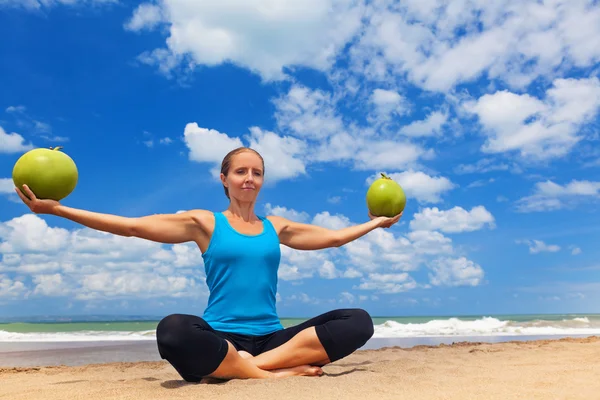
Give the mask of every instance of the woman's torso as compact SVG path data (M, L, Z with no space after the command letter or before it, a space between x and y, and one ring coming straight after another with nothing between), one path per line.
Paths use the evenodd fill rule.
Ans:
M203 317L214 329L252 335L263 335L282 328L276 313L277 272L279 267L280 257L279 238L274 226L267 218L260 218L254 222L237 221L229 218L224 213L214 213L207 230L207 234L200 240L198 245L203 250L202 254L206 276L206 281L210 292L207 305Z
M214 213L206 210L199 210L198 219L200 229L195 242L203 254L207 251L215 228L215 217ZM263 222L259 219L249 222L228 217L227 214L222 213L227 219L230 225L238 232L247 235L259 235L263 230ZM282 228L281 227L276 218L265 217L270 221L278 236Z

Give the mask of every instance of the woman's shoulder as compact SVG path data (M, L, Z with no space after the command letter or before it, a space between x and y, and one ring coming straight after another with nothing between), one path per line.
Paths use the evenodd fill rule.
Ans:
M201 251L203 254L207 251L215 226L215 213L211 211L203 209L193 209L185 212L193 219L195 224L199 227L201 234L197 236L195 240Z
M212 211L204 209L194 209L189 211L192 216L196 222L201 228L202 230L211 232L214 228L215 222L215 213Z
M280 216L274 215L268 215L264 218L266 219L272 224L278 235L279 235L284 228L288 225L289 221L285 218Z

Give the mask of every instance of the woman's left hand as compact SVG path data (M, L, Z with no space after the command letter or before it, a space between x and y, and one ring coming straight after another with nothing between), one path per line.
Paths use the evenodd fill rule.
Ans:
M402 215L402 212L399 214L393 217L378 216L373 216L369 210L368 214L370 219L373 220L377 220L378 224L378 227L389 228L393 225L398 222Z

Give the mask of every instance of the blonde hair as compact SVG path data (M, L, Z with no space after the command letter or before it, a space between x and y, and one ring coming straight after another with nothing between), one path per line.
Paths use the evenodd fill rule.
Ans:
M239 147L229 152L224 158L221 165L221 173L226 176L227 176L234 156L240 153L248 151L255 153L261 160L263 168L263 177L265 172L264 161L263 157L255 150L251 148L247 147ZM229 200L230 198L229 193L227 187L223 186L226 195Z

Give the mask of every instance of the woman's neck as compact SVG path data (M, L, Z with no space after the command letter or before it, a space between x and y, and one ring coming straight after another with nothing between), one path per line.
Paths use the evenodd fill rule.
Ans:
M228 213L235 219L241 219L247 222L252 222L258 220L258 219L254 211L254 202L246 203L242 203L232 200L229 206L226 211Z

